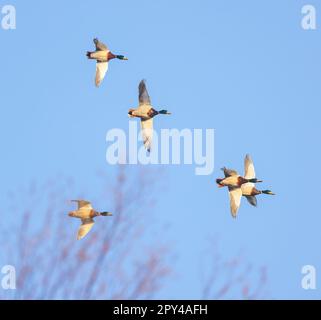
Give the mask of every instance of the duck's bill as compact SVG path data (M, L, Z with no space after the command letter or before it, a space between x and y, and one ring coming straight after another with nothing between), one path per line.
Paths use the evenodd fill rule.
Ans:
M128 58L127 57L123 57L122 61L123 60L128 60Z

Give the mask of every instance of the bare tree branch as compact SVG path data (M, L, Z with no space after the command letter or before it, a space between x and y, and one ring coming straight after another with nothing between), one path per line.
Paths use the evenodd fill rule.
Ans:
M100 176L103 186L101 194L92 200L96 207L112 211L114 215L109 219L100 219L88 235L81 241L75 241L79 221L66 216L71 207L67 200L75 196L86 198L85 194L75 193L75 185L71 179L54 179L42 185L34 184L19 192L20 197L10 192L15 218L7 232L2 233L6 238L0 238L0 244L7 249L1 253L17 267L17 289L12 297L0 290L0 298L33 299L135 299L151 297L157 292L169 273L169 268L167 264L168 252L164 243L154 239L146 239L146 231L149 226L153 200L153 191L155 184L152 174L147 175L138 170L137 174L129 175L125 167L120 167L114 185L105 182L113 180L101 174Z

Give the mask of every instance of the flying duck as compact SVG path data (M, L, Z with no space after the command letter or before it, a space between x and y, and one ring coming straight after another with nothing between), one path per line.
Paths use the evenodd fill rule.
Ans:
M251 182L247 182L249 183L242 184L241 188L242 192L242 196L246 197L246 198L251 205L256 206L257 206L257 200L256 196L261 194L276 195L270 190L259 190L255 188L255 184ZM247 179L251 179L255 178L255 171L253 162L250 156L251 155L246 155L244 162L245 172L245 176L243 176Z
M168 115L172 114L167 111L168 110L163 110L157 111L153 108L151 104L151 100L147 90L145 81L143 79L139 85L139 104L138 108L134 109L129 109L128 113L129 117L137 117L141 119L142 137L143 137L144 145L148 152L150 152L152 144L153 132L153 118L159 114Z
M93 59L97 61L96 66L96 71L95 84L98 88L99 87L106 74L108 69L108 65L109 61L116 58L120 60L128 60L127 58L122 55L116 55L111 52L106 45L101 42L96 38L93 41L96 47L96 51L92 52L87 51L87 56L89 59Z
M228 187L229 193L231 213L234 218L236 218L239 207L240 207L242 195L242 185L249 183L257 183L262 181L257 179L253 177L243 177L238 174L235 170L228 169L224 167L222 169L224 173L225 177L224 179L217 179L216 181L219 187ZM252 163L247 162L245 166L245 172L251 171L251 165L254 169L252 161Z
M78 209L74 211L69 212L68 216L81 219L82 224L81 225L78 231L77 240L79 240L86 236L89 231L90 231L94 224L94 220L93 219L98 216L112 216L112 213L108 212L98 212L93 209L91 204L89 201L83 200L71 200L72 202L76 202L78 205Z

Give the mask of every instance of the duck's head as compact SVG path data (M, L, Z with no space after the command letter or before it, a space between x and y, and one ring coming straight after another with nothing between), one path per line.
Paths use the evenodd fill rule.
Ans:
M120 60L128 60L128 58L123 55L116 55L116 58Z
M111 216L114 215L110 212L101 212L100 215L103 216Z
M258 178L254 178L252 179L246 179L248 182L253 183L261 183L264 181L260 180L256 179Z
M157 112L160 114L171 115L171 113L166 110L161 110Z
M262 193L265 194L272 195L276 195L270 190L263 190Z

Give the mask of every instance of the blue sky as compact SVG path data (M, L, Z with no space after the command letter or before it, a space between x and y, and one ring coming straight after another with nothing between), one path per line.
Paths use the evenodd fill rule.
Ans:
M146 78L154 105L165 106L173 112L173 116L159 118L155 128L215 128L215 173L209 176L195 176L193 166L162 166L166 182L155 210L161 222L170 226L163 236L169 241L176 256L175 266L176 278L165 286L159 294L159 298L198 298L200 294L199 260L209 246L208 239L215 235L219 235L221 251L229 258L243 248L247 257L254 265L267 265L269 273L269 291L273 298L320 298L321 290L305 291L300 287L302 265L313 264L321 271L319 244L321 240L319 229L321 218L319 185L321 156L320 142L321 30L305 31L301 28L301 9L306 1L236 1L168 1L68 1L11 1L17 10L17 29L13 31L0 30L1 124L0 128L1 160L1 198L7 192L34 179L43 180L59 174L75 177L80 186L94 187L95 181L94 175L97 170L111 172L116 169L105 162L106 145L106 132L112 128L128 128L127 110L137 105L137 86L141 79ZM243 171L243 157L249 152L254 160L258 176L264 180L264 186L273 190L278 195L274 197L259 197L259 208L252 208L244 200L237 221L230 217L227 190L218 190L214 179L221 175L220 168L224 165ZM106 78L99 90L93 86L94 63L86 59L85 52L93 47L92 40L95 36L106 42L114 52L128 56L130 61L112 61ZM319 12L321 7L317 1L309 1ZM0 6L8 3L1 0Z

